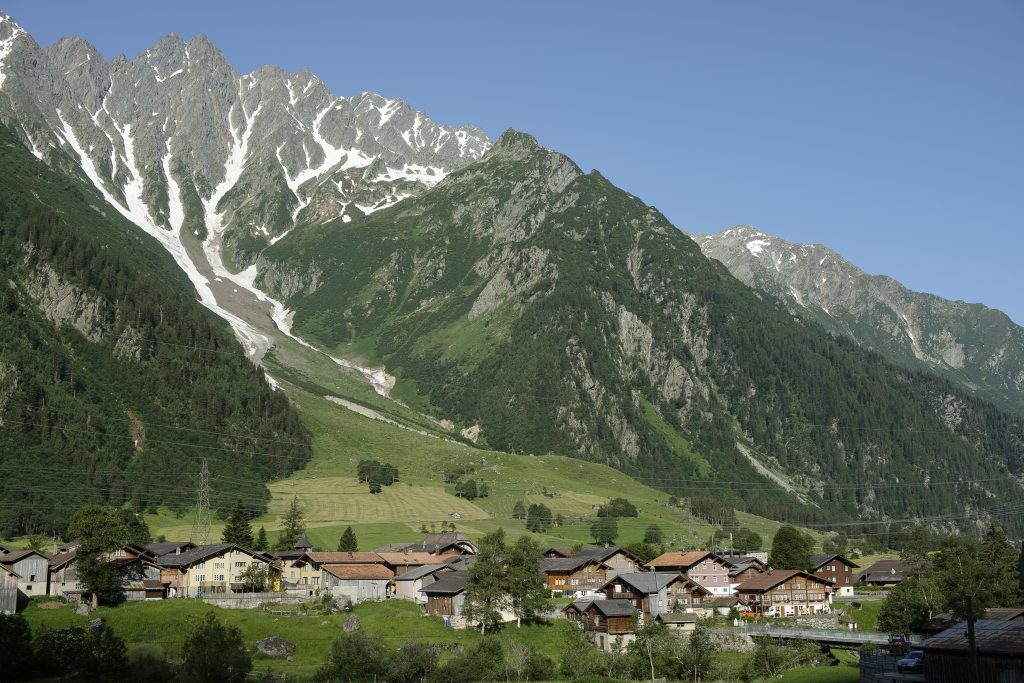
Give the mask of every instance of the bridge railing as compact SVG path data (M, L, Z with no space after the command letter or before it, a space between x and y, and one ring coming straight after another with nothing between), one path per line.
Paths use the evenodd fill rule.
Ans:
M835 643L868 644L884 645L888 644L889 634L877 632L854 631L789 627L746 624L742 627L737 629L721 629L715 630L722 633L752 635L760 635L788 639L801 639ZM910 635L909 644L913 646L923 644L924 636Z

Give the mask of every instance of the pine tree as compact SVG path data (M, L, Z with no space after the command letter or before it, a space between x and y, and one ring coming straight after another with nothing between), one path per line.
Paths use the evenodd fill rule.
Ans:
M293 500L288 510L282 519L282 530L277 542L274 547L279 550L290 550L299 542L306 529L305 528L304 516L296 496L293 496Z
M358 542L355 534L351 526L347 526L339 540L338 551L341 552L356 552L358 549Z
M248 516L241 502L236 502L229 517L222 535L222 542L235 544L248 548L253 546L253 535L251 525L249 521Z
M526 508L522 500L518 500L520 501L516 501L512 510L512 517L515 519L522 520L526 519Z
M262 551L266 551L269 546L265 527L261 526L258 533L254 546L254 550Z

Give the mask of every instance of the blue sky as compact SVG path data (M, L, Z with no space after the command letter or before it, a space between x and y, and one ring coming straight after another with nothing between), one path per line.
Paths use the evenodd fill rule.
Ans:
M495 137L508 127L523 130L662 210L678 227L692 232L715 231L745 222L793 241L826 243L869 272L891 275L915 289L994 306L1024 324L1020 263L1024 238L1024 6L1020 0L803 2L675 2L636 4L601 2L333 2L316 3L177 1L170 3L9 0L1 7L46 46L65 35L80 34L107 56L139 54L165 33L207 34L241 73L272 62L292 71L308 66L339 96L368 90L404 99L442 123L479 125Z

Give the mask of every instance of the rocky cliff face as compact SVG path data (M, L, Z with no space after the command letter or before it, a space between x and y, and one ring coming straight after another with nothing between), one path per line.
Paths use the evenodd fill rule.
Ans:
M721 262L741 281L786 302L793 309L809 316L834 333L845 335L902 366L935 371L968 391L1019 414L1024 414L1024 330L1002 313L979 304L951 301L929 294L911 291L892 278L867 274L830 249L821 245L791 243L744 225L719 233L695 237L705 254Z

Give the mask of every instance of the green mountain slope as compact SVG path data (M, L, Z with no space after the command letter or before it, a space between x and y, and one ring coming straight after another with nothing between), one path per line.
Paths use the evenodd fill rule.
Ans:
M781 304L763 299L730 275L657 212L595 173L583 174L570 160L542 148L526 135L510 132L479 162L454 173L428 193L350 223L335 222L297 232L265 251L260 262L262 285L289 302L297 332L330 348L379 360L400 379L395 393L410 403L458 423L490 448L522 452L558 452L612 464L664 489L685 493L708 480L763 483L725 487L721 500L773 518L828 519L854 514L901 519L913 516L953 527L964 513L1022 502L1024 423L927 376L894 369L877 356L828 335L817 325L794 319Z
M270 390L260 369L251 364L225 324L199 304L189 283L162 247L113 212L92 189L72 178L52 172L29 153L5 127L0 129L0 261L4 274L0 287L0 501L0 534L61 533L70 512L85 502L102 501L153 509L162 504L182 510L192 502L201 459L208 459L212 475L228 474L247 484L247 502L258 509L270 498L262 482L302 467L310 455L309 437L285 395ZM219 491L210 500L215 507L228 508L238 493Z
M867 274L824 245L796 244L742 225L716 234L694 236L706 255L724 263L733 275L748 285L783 300L795 312L809 317L835 334L845 335L902 367L933 371L969 392L1014 413L1024 416L1024 330L1000 311L978 304L947 300L931 294L911 291L892 278Z

